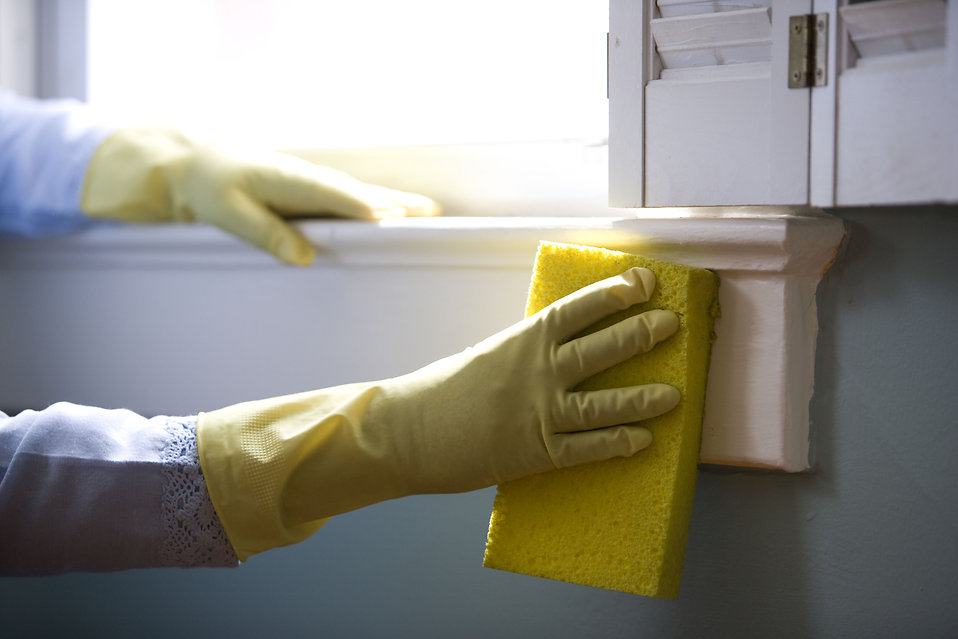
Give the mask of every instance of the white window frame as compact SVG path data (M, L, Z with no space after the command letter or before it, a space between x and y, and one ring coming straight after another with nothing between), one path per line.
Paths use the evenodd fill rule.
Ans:
M349 173L365 181L404 190L424 193L441 202L447 216L604 216L616 214L607 201L608 148L606 140L559 140L542 142L408 146L327 150L291 149L293 153ZM41 98L86 98L87 56L87 0L0 0L0 47L0 64L0 85L21 94Z
M0 0L0 86L26 96L42 98L73 98L84 101L86 95L86 73L87 55L86 0Z
M0 0L0 87L28 96L37 96L37 55L36 0Z

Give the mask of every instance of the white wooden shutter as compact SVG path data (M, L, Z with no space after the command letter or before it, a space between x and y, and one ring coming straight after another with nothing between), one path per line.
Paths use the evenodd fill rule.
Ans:
M613 0L610 39L610 121L613 206L672 206L760 204L808 204L809 89L788 89L788 16L811 12L811 0L658 0L654 5L648 0L642 14L649 22L647 30L636 26L639 42L631 53L647 60L639 69L643 77L623 78L620 74L625 55L615 49L626 39L631 45L636 39L626 25L616 24L616 5L630 0ZM644 153L641 174L616 169L619 150L614 136L631 122L642 130ZM629 81L644 81L640 96L632 98L632 106L623 109L614 102L626 95ZM635 121L640 99L644 121ZM629 179L642 184L623 184Z
M944 0L880 0L851 3L839 0L611 0L609 47L610 141L610 204L614 206L811 205L818 206L958 202L958 9ZM826 15L827 53L824 87L788 89L789 17L808 14Z
M838 33L843 52L839 65L836 135L835 205L917 203L956 199L956 158L958 111L954 102L956 87L956 30L954 13L943 0L885 0L843 6L838 9L842 27Z

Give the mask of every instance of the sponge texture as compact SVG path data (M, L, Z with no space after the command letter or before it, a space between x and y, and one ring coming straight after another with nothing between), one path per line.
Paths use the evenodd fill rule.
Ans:
M584 286L640 265L653 271L657 278L656 292L649 301L607 319L589 330L596 330L634 314L657 308L673 310L680 318L679 332L650 351L582 382L579 391L658 382L671 384L682 392L682 401L673 411L642 423L654 433L652 445L634 456L548 472L499 485L491 519L484 565L492 568L648 596L677 598L692 507L699 451L705 391L714 320L718 315L718 277L710 271L597 248L543 242L539 247L526 311L529 315Z

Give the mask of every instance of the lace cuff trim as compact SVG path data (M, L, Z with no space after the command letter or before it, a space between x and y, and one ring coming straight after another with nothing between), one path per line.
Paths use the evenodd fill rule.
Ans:
M237 566L238 559L213 508L199 462L196 435L196 417L166 417L167 442L160 454L164 487L162 513L165 534L159 550L159 558L163 565L181 567L212 567Z

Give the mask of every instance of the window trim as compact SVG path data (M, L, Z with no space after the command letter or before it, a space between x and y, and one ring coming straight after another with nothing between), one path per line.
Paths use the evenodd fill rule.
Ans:
M36 96L37 92L37 0L0 0L0 87L27 96Z
M84 102L87 97L88 50L87 45L87 0L40 0L37 5L38 42L37 53L38 61L37 72L38 98L73 98Z
M87 52L87 0L0 0L0 86L24 96L42 98L74 98L82 101L86 98Z

